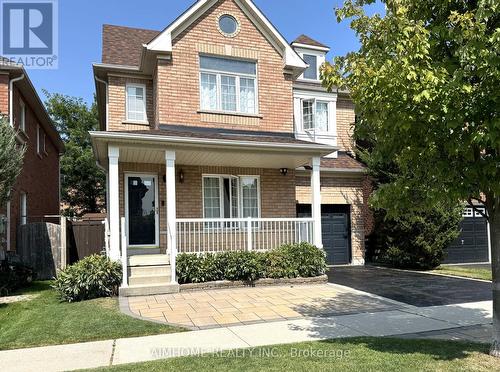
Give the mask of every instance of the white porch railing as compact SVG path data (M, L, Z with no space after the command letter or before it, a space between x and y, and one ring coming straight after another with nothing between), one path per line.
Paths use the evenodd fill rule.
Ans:
M314 218L243 218L241 219L177 219L176 227L177 253L212 253L230 251L266 251L283 245L304 242L313 243L313 235Z

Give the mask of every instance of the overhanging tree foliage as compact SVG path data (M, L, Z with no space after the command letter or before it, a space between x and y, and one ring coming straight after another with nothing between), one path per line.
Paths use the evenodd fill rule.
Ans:
M377 139L372 156L382 159L393 159L401 172L401 176L378 189L373 198L374 204L386 208L391 215L398 216L402 211L426 208L430 211L436 203L454 201L480 202L485 204L491 228L492 262L493 272L494 339L490 354L500 357L500 98L500 2L492 0L440 0L424 1L402 0L384 0L386 15L367 16L363 6L371 4L374 0L346 0L343 7L337 10L338 21L351 19L351 28L356 32L361 44L359 51L334 59L333 64L322 66L322 77L326 87L342 86L349 89L359 114L358 128L360 132L370 133Z
M9 196L22 169L25 147L20 145L16 139L16 134L13 128L10 127L5 117L0 117L0 209L5 207L6 204L9 199Z
M61 177L62 201L68 204L68 208L64 213L72 215L80 215L86 213L98 213L102 211L105 200L105 173L97 167L92 151L89 131L98 130L98 116L95 102L89 108L82 99L58 94L50 94L46 92L47 97L46 105L49 113L65 143L65 151L61 159Z

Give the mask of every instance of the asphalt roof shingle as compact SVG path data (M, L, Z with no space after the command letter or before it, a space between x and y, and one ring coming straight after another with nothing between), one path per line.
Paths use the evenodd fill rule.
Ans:
M142 45L149 42L161 32L159 31L127 27L121 26L109 25L103 25L102 40L102 63L108 64L112 64L138 67L140 64Z
M313 39L306 35L302 34L293 41L292 44L296 43L301 44L319 47L324 48L329 48L329 47Z

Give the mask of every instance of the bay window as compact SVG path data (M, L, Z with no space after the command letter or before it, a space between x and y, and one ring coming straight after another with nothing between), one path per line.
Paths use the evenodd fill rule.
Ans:
M307 131L308 130L328 131L329 125L329 102L312 99L302 100L302 115L303 129Z
M200 56L200 104L202 110L218 111L249 114L257 114L257 94L256 63L247 61L207 56Z
M203 177L203 206L204 218L243 218L252 217L256 218L260 215L259 192L259 178L254 176L229 176L211 175Z

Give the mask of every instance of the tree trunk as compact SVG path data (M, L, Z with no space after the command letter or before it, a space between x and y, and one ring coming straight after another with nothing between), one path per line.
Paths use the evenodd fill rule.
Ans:
M492 270L493 278L492 284L493 290L493 342L490 351L490 355L500 357L500 209L498 203L494 203L493 210L489 211L490 221L491 245Z

